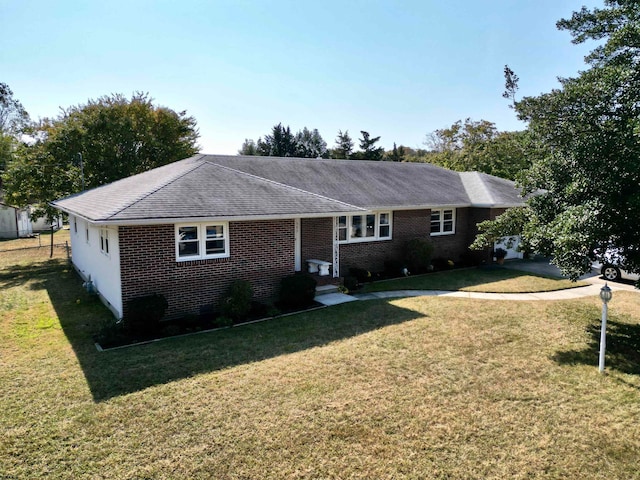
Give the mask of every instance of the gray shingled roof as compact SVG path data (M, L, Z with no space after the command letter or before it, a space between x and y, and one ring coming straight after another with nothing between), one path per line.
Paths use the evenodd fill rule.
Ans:
M128 223L196 218L266 218L347 214L376 209L431 208L441 206L520 206L522 202L513 182L477 172L458 173L429 164L364 161L209 155L197 155L192 157L53 202L61 210L98 222Z
M267 217L354 213L364 209L308 192L205 161L199 156L174 163L53 202L54 206L73 214L77 214L94 221L126 222L143 220L166 219L252 217Z
M390 208L402 208L426 206L465 206L469 204L469 199L464 189L458 173L431 164L421 163L399 163L391 162L268 157L232 156L207 155L204 159L305 190L369 209Z
M470 201L473 206L482 207L509 207L522 205L524 200L519 191L516 187L515 182L479 172L460 172L459 174Z

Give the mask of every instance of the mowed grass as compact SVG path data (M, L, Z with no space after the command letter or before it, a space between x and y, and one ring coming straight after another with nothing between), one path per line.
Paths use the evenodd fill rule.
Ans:
M54 246L53 253L53 257L50 257L51 251L50 245L51 241L51 234L47 232L42 233L39 237L14 239L0 239L0 274L8 275L10 271L18 265L27 266L37 263L45 263L52 259L67 259L67 254L65 245L70 243L70 233L68 229L61 229L53 233L53 240Z
M46 231L35 236L27 238L11 239L0 239L0 251L12 250L28 248L44 247L48 248L50 246L51 238L51 232ZM63 244L66 242L70 242L70 231L67 227L54 232L53 237L54 244Z
M62 259L0 269L0 478L218 479L471 478L639 478L640 448L640 294L617 291L611 303L606 376L596 372L600 307L598 298L558 302L510 302L428 297L351 303L262 323L103 353L96 352L90 337L109 316L103 306L83 293L78 278Z
M496 267L494 268L474 268L446 271L376 282L364 285L363 292L373 292L393 290L434 290L455 291L459 290L477 292L508 293L526 293L559 290L588 285L584 282L573 282L569 280L538 276L526 272Z

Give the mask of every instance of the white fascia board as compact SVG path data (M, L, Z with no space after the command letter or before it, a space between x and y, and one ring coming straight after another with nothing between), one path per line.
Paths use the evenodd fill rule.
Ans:
M374 212L383 211L395 211L418 210L436 209L451 208L465 208L473 205L466 203L464 204L432 204L428 205L396 206L383 206L367 207L370 211Z
M279 220L285 219L306 218L322 218L349 215L361 215L368 211L364 209L342 212L311 213L305 214L290 214L268 215L230 216L202 217L186 217L164 218L135 219L129 220L88 220L91 224L98 225L153 225L196 222L200 223L207 222L219 222L223 221L227 222L242 221Z
M94 222L95 221L79 213L69 209L65 208L63 208L51 202L49 205L69 215L72 215L90 223Z
M481 203L472 204L471 207L478 208L508 208L523 207L527 204L523 203L501 204L479 204Z

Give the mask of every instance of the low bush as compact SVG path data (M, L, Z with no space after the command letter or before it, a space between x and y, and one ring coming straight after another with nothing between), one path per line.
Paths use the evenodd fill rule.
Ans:
M229 327L233 325L234 321L235 320L231 318L223 315L216 318L213 324L213 327L216 328Z
M472 251L467 251L462 254L460 258L459 265L467 267L473 267L481 265L484 257L484 252Z
M373 281L373 278L371 272L365 269L353 267L349 269L349 271L351 276L355 277L358 283L361 284Z
M505 249L501 248L496 248L494 252L494 255L497 260L504 260L508 252Z
M236 321L245 319L250 313L252 305L253 290L250 283L245 280L235 280L230 286L225 296L221 299L220 306L220 310L223 317L228 317Z
M283 278L280 285L279 299L282 306L292 308L304 308L312 305L315 297L317 281L308 275L298 274Z
M420 238L416 238L406 242L404 249L404 257L405 265L412 274L416 274L425 273L429 271L431 263L431 259L433 251L433 246L431 242L425 239Z
M432 259L432 265L434 270L439 271L443 270L447 270L454 267L455 266L454 262L445 258L439 257Z
M358 282L356 278L356 277L349 275L350 276L345 276L343 281L343 285L347 290L352 291L356 290L358 287Z
M168 303L165 297L160 294L154 294L131 299L127 303L126 314L124 315L123 322L125 330L133 334L151 334L159 331L160 323L165 314L168 307Z
M403 271L405 267L405 262L401 260L397 259L385 259L384 264L384 272L386 277L390 278L394 278L404 275Z

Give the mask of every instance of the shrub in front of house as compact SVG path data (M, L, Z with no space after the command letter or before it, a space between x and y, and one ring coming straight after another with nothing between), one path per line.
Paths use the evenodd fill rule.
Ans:
M283 278L280 284L279 299L281 306L289 308L305 308L310 306L314 303L317 281L310 276L302 274L298 274Z
M251 311L253 294L253 289L249 281L243 280L235 280L230 286L226 293L222 298L220 304L220 310L222 317L226 317L238 321L245 320Z
M404 274L405 264L403 260L392 258L388 258L384 260L384 273L387 278L394 278L402 276Z
M357 290L358 286L358 282L356 278L356 277L349 275L344 277L343 282L343 286L349 291L353 291Z
M508 251L504 249L499 247L500 248L496 248L494 252L494 256L499 263L504 260L507 255Z
M404 262L409 271L413 274L427 273L430 268L433 250L433 246L431 242L425 239L419 238L415 238L406 242L404 249Z
M349 270L351 276L355 277L358 283L361 284L373 281L373 277L371 272L365 269L355 267L351 267Z
M161 321L165 314L168 307L168 303L165 297L160 294L153 294L134 298L128 301L126 311L123 320L125 330L133 334L149 334L157 332L159 329Z
M433 268L433 270L438 271L447 270L452 268L456 265L455 264L452 260L441 257L438 257L433 259L431 263Z

